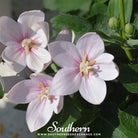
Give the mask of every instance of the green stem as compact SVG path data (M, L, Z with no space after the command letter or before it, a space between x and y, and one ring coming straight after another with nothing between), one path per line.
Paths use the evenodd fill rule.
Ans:
M126 47L122 47L124 50L129 60L129 61L133 61L132 55L129 48L128 50Z
M124 8L123 0L119 0L120 16L120 18L122 30L122 38L126 40L127 40L127 38L125 34L125 21ZM129 61L133 61L132 55L130 51L130 49L128 49L124 46L121 46L124 50L129 60Z
M119 0L119 4L120 12L120 17L122 30L122 36L126 41L127 39L125 35L125 20L124 11L124 7L123 0Z

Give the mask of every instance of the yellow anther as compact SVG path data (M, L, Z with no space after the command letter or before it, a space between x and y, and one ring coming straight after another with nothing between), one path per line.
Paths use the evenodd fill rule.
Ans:
M96 61L95 60L89 61L91 62L87 61L87 54L85 54L83 59L81 63L80 64L80 68L79 66L80 70L80 75L83 76L84 75L87 80L88 78L89 72L93 74L95 74L95 72L93 70L93 65L94 65Z
M51 102L52 104L53 100L53 96L48 95L48 88L45 87L41 85L39 85L37 86L41 88L41 92L38 96L37 94L39 100L42 101L43 101L44 98L48 98Z
M2 134L4 130L4 125L2 124L0 124L0 134Z
M24 45L25 50L25 54L28 55L31 48L33 48L37 50L38 48L38 46L34 45L39 43L39 42L34 40L28 39L24 39L22 42L23 47Z
M49 95L48 97L51 102L52 104L53 102L53 96L51 96Z

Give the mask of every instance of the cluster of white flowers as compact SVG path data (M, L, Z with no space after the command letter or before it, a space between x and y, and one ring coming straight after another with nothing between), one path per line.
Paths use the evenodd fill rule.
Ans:
M117 65L113 61L114 58L112 54L104 53L105 48L103 41L97 33L91 32L85 34L77 41L76 46L74 42L75 35L72 30L72 37L67 29L65 28L61 31L54 42L48 44L49 38L49 27L48 23L44 21L44 13L41 11L35 10L22 13L19 17L17 23L12 19L8 17L0 17L0 41L5 47L2 53L2 58L8 66L17 72L21 72L26 66L35 73L30 75L30 79L21 81L11 88L7 96L10 101L17 103L29 103L27 110L26 116L26 120L29 128L31 132L35 131L42 127L49 121L54 111L57 115L63 107L63 96L73 94L79 90L80 93L83 98L90 103L95 104L100 104L105 98L107 91L105 81L113 80L117 77L119 73ZM46 67L53 61L61 68L56 74L53 78L51 76L40 73L42 71L46 69ZM49 46L47 51L46 46Z

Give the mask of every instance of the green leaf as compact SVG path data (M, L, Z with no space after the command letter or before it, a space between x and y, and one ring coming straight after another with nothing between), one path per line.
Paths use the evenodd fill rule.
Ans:
M70 123L75 122L79 117L80 119L80 113L74 105L71 98L68 96L66 96L64 100L64 107L61 112L62 113L55 115L57 114L53 115L53 116L46 126L45 126L36 132L36 134L37 138L53 138L57 137L55 138L62 137L60 136L47 136L49 135L43 136L45 135L41 136L38 136L40 132L41 133L48 133L47 128L53 125L51 124L55 121L59 122L58 123L57 127L64 127L64 128L68 126ZM66 138L66 136L62 136L64 138ZM55 133L59 133L58 132L55 132ZM60 133L61 133L63 132L59 132Z
M110 17L106 16L104 16L99 14L95 17L97 18L93 21L93 25L94 31L100 31L106 33L104 34L108 34L113 35L114 33L109 26L108 23Z
M109 0L95 0L95 2L104 3L108 1Z
M100 14L105 15L107 10L107 6L105 4L98 2L96 3L94 3L91 8L90 13L90 15L91 17L95 15Z
M138 30L138 16L137 16L134 21L135 29Z
M136 136L135 134L131 132L126 130L127 129L124 129L122 125L119 125L115 130L113 133L112 138L137 138L137 134Z
M63 12L67 12L75 10L82 9L86 11L90 10L89 9L89 6L92 0L43 0L43 3L44 7L52 10L57 10ZM84 8L85 6L85 10Z
M92 131L92 132L101 133L101 137L104 138L111 138L112 134L114 130L119 124L119 122L117 112L118 111L116 106L110 102L110 103L105 104L102 108L101 114L90 126L90 127ZM99 138L98 136L94 138Z
M27 110L28 104L17 104L14 108L18 110L25 111Z
M3 98L4 94L4 88L5 90L4 86L5 88L4 82L1 76L0 79L0 99Z
M119 110L118 116L120 121L120 125L114 130L112 138L138 138L138 130L137 132L138 128L138 111L135 115L137 116L135 116L129 113L132 112L136 112L137 108L138 108L138 103L136 103L128 107L125 111L126 112ZM136 110L134 110L135 108Z
M119 80L128 91L132 93L138 93L138 64L132 65L128 65L122 64L120 67L120 75Z
M87 32L88 32L92 31L92 27L90 23L86 20L83 18L81 18L76 16L64 14L57 16L53 18L52 18L51 22L53 26L58 32L65 26L71 31L72 30L75 32L76 38L77 39L81 36Z
M110 17L118 17L119 19L119 12L120 14L119 7L119 0L110 0L109 2L108 9L108 13ZM133 0L124 0L124 9L125 19L125 23L129 23L131 18L133 6Z
M108 6L108 13L110 17L119 17L119 0L110 0Z
M125 112L120 110L118 113L117 107L110 102L110 103L105 104L102 109L101 115L91 124L91 129L94 133L95 132L101 133L102 138L138 138L138 119L138 111L135 115L137 116L130 114L130 109L132 113L136 111L133 109L136 109L137 111L138 103L134 104L133 104L126 109ZM129 110L129 114L128 112ZM98 138L97 136L96 138Z
M119 117L120 123L124 128L133 133L137 135L138 137L138 118L134 116L120 110L119 113Z
M132 47L138 48L138 39L129 39L131 40L127 40L127 44L131 46Z

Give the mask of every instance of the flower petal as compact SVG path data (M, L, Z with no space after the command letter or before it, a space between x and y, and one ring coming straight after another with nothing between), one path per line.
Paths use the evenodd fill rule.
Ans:
M92 75L89 75L89 79L87 79L84 77L82 78L82 82L80 86L80 89L79 90L81 95L84 99L90 103L95 104L96 104L96 105L101 103L105 99L106 93L106 85L104 81L98 78L97 79L94 75L90 76Z
M79 51L79 53L80 53L82 60L85 54L89 55L88 56L88 60L90 61L93 60L98 56L104 52L104 43L103 41L98 34L94 33L87 33L81 37L78 41L76 46Z
M38 74L34 73L30 75L31 80L35 80L36 81L41 85L49 87L53 79L51 76L45 74L39 73Z
M99 66L98 72L97 70L97 73L101 79L106 80L106 81L113 80L118 77L119 73L118 68L116 64L113 63L115 62L111 62L107 64L101 64L97 65Z
M3 52L2 55L3 61L4 59L6 63L11 62L11 66L10 66L14 71L19 72L23 70L25 68L26 64L26 57L24 51L25 50L21 47L17 46L9 46L11 47L6 47Z
M63 28L58 35L59 36L57 36L55 41L67 41L71 42L72 40L69 30L64 26Z
M50 62L51 61L51 57L49 53L46 49L42 48L39 47L36 51L36 49L32 49L32 50L29 54L26 59L27 60L26 63L27 61L27 66L32 70L36 72L41 72L43 70L44 64Z
M0 18L0 39L1 43L2 43L7 46L9 45L7 43L11 41L13 41L17 42L23 37L22 34L22 29L20 24L16 22L12 19L8 17L5 16L1 17Z
M32 132L37 130L44 126L49 121L52 116L53 112L52 104L51 104L50 100L45 100L41 101L37 99L33 101L29 104L26 115L27 124L29 128L30 131Z
M33 11L28 11L24 12L19 16L18 21L20 23L29 27L30 27L35 23L41 22L44 21L45 16L43 12L39 10L31 10Z
M55 96L55 99L52 105L53 105L54 112L57 114L62 110L64 102L64 97L62 96Z
M57 42L50 43L49 48L50 53L54 62L59 66L62 67L67 66L65 67L70 67L79 66L79 64L81 61L80 55L79 54L74 44L70 42L64 41L55 41Z
M41 23L36 23L31 27L34 32L35 30L36 34L35 35L30 38L39 42L38 46L44 48L47 46L49 39L49 26L47 22L39 22Z
M75 36L76 38L75 33L72 29L72 43L76 42L75 41Z
M37 86L37 82L30 80L24 80L20 82L13 86L9 92L7 96L10 101L17 103L28 103L37 98L37 96L39 92Z
M95 59L97 65L98 64L109 63L113 61L114 57L113 55L106 53L104 53L102 54Z
M78 91L79 86L81 82L81 78L80 74L78 70L73 68L72 69L66 68L62 68L64 69L59 70L53 79L51 86L50 85L49 95L67 95L72 94L77 91Z

